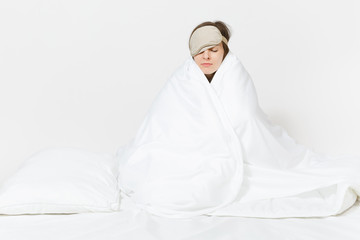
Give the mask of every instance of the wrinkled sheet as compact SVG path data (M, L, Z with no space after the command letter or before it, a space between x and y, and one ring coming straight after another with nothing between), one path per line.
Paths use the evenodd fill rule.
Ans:
M126 239L153 240L225 240L252 239L281 240L285 239L298 240L337 240L341 239L352 240L358 240L360 233L359 223L360 219L360 207L357 202L351 209L338 216L323 218L302 218L268 219L237 217L200 216L184 219L167 218L151 215L145 211L133 208L129 208L120 212L106 213L85 213L69 215L40 215L0 216L0 232L1 240L97 240L101 239L112 240Z
M121 148L118 155L120 164L119 185L123 193L132 198L138 207L158 216L182 218L201 215L261 217L269 218L328 216L338 214L350 207L356 200L360 192L360 158L350 156L332 157L318 154L299 144L287 134L284 129L271 123L259 106L255 89L251 78L237 57L230 52L224 60L210 84L193 59L189 57L169 79L153 103L134 139L126 146Z

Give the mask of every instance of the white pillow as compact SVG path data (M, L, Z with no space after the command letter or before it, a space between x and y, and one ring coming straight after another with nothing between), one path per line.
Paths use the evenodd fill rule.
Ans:
M0 189L0 214L34 214L57 213L109 212L119 210L120 200L120 193L117 184L117 162L115 158L107 154L99 154L71 148L59 148L55 149L49 149L41 151L27 159L15 174L4 183Z

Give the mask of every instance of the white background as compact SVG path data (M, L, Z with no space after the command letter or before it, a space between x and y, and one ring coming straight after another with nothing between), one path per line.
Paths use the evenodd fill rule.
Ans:
M360 3L355 0L294 0L180 1L158 0L153 1L59 0L10 0L0 2L0 183L12 173L26 157L42 149L50 147L74 147L92 151L114 153L118 147L128 142L133 137L153 99L171 74L189 55L187 43L192 29L203 21L221 20L230 25L233 35L229 42L230 50L240 58L252 77L257 89L261 106L273 122L281 125L299 142L319 152L335 155L349 154L360 155Z

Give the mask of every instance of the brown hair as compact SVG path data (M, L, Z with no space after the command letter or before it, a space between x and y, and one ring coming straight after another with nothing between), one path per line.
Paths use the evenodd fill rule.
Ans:
M228 26L223 22L221 21L217 21L213 22L209 21L207 21L200 24L195 27L190 35L189 41L190 43L190 39L195 30L196 30L201 27L206 26L214 26L218 28L222 35L223 36L229 41L230 37L231 37L231 33ZM229 51L229 48L227 44L224 44L224 42L222 42L222 45L224 49L224 55L223 59L225 58Z

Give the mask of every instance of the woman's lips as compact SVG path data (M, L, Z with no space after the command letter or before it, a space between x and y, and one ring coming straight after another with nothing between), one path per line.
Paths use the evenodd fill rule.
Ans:
M209 63L202 63L201 65L206 67L207 66L211 66L213 64Z

